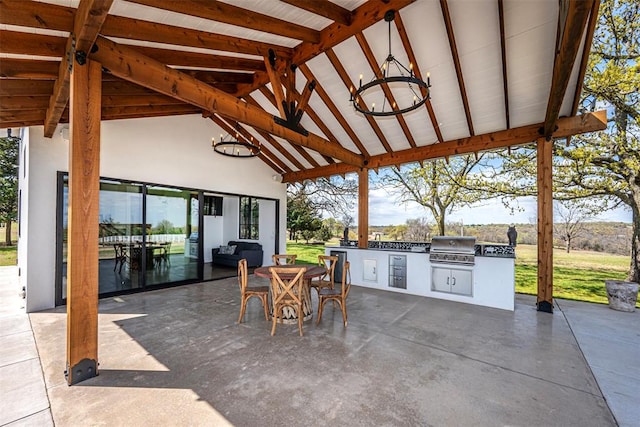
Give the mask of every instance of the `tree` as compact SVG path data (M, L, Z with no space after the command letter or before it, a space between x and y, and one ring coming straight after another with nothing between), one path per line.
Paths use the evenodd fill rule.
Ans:
M443 159L439 159L427 162L422 166L415 164L390 169L390 173L383 175L380 180L383 185L391 187L401 203L415 202L423 206L432 214L437 226L438 235L445 235L445 223L446 215L461 207L468 206L483 199L483 195L480 191L466 189L464 185L468 175L472 173L482 160L483 156L464 155Z
M580 135L571 138L568 145L561 141L554 142L554 165L553 184L554 198L558 200L572 200L599 197L600 212L622 205L628 206L632 213L633 232L628 280L636 282L640 280L640 117L640 67L638 63L640 34L640 3L633 0L603 0L600 6L598 21L586 70L581 99L581 110L608 109L609 125L605 131ZM475 182L474 186L508 198L536 194L536 175L535 148L526 146L512 151L510 155L503 154L501 164L483 174L483 179Z
M411 241L415 241L422 242L430 240L431 234L431 230L432 226L426 218L420 218L416 219L408 219L406 222L406 232L405 236L406 240Z
M593 211L599 211L597 207L591 206L588 202L581 200L569 200L565 201L559 201L554 204L554 210L555 214L554 223L554 234L565 243L565 247L566 253L570 253L572 247L572 243L578 237L584 234L587 230L585 223L593 218Z
M304 238L308 241L314 234L322 226L322 222L317 211L304 193L300 193L295 196L288 195L287 210L287 226L290 236L290 240L297 240L300 233Z
M5 241L7 246L11 246L12 222L17 221L18 207L18 166L20 138L16 137L12 137L9 131L8 136L0 138L0 170L2 174L0 178L0 222L5 223Z
M355 206L355 202L358 192L358 184L351 174L346 177L335 176L328 178L319 178L313 182L309 180L299 183L292 183L287 186L287 190L288 200L297 200L303 198L310 207L320 213L326 213L335 218L351 218L351 212ZM349 226L344 220L345 226Z

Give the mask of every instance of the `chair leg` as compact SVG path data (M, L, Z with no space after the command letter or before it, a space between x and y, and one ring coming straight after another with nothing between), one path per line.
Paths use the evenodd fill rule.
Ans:
M279 313L276 313L275 309L272 318L272 325L271 336L274 336L275 334L277 319L278 316L279 318Z
M265 315L265 318L268 322L270 319L269 320L268 305L268 299L267 295L262 295L264 296L261 296L263 306Z
M348 326L347 325L347 316L346 305L346 301L342 300L338 302L339 303L341 307L343 320L344 327Z
M324 304L326 301L326 300L322 298L319 300L318 311L318 316L316 324L319 324L320 321L322 316Z
M298 324L299 332L300 336L303 336L303 319L304 315L303 311L303 307L304 306L300 305L297 307L298 317Z
M243 297L242 299L240 313L238 321L238 323L241 323L246 309L247 299Z

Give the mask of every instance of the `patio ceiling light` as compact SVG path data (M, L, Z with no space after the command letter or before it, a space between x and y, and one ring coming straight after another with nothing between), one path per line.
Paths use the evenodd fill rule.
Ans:
M249 158L258 156L261 151L260 145L254 142L252 136L250 141L243 139L241 139L239 133L235 133L235 137L229 134L225 135L220 134L220 139L217 143L213 137L212 140L212 148L218 153L226 156L238 158Z

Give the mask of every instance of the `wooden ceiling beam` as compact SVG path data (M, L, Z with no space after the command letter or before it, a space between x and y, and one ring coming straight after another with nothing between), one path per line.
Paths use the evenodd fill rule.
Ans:
M394 22L402 43L405 51L411 64L413 64L413 70L416 77L420 79L424 80L422 73L410 42L402 19L399 13L397 13L394 18ZM437 119L430 99L427 99L424 105L427 110L428 114L436 135L438 142L442 142L443 138L438 120ZM427 96L427 89L423 87L419 87L420 90L423 97Z
M505 113L505 120L506 128L510 129L510 110L509 105L508 82L506 51L506 42L504 22L504 6L503 4L504 0L498 0L499 22L500 31L501 53L502 76L503 82L503 90Z
M142 95L130 96L120 95L116 96L112 95L102 95L102 107L150 107L164 105L189 105L180 100L168 96L157 94L150 94L148 95Z
M585 39L585 44L583 48L579 72L575 89L573 96L573 100L571 112L571 115L577 115L579 104L588 60L590 54L593 37L598 20L598 13L600 4L600 0L595 0L590 11L589 21L587 29L587 33Z
M106 107L102 108L101 114L102 120L107 120L125 118L151 117L167 115L192 114L199 114L202 110L194 105L184 104L168 105L157 105L135 106L120 106Z
M363 166L365 159L357 154L329 143L324 139L311 133L306 136L275 123L273 116L222 91L214 88L188 75L172 69L157 61L143 55L132 49L99 36L96 41L97 51L91 55L112 73L119 77L199 107L206 111L220 114L251 126L281 137L297 145L305 146L322 154L331 156L346 163Z
M387 0L379 2L373 1L368 1L353 11L351 24L347 26L339 23L334 23L320 31L320 39L318 43L303 42L294 48L293 54L291 62L299 66L339 44L383 19L386 11L393 9L398 11L417 0ZM236 95L240 97L250 93L269 82L268 76L265 73L257 74L253 85L248 85L241 87Z
M32 60L28 59L3 58L0 61L0 77L3 78L40 79L53 79L57 78L60 64L60 61Z
M274 138L270 134L259 129L255 129L257 133L263 137L274 149L284 157L292 164L297 168L301 170L306 169L303 164L286 149ZM245 99L249 104L261 108L257 101L250 96L246 96ZM300 147L293 145L293 149L305 151Z
M60 58L64 56L67 38L40 34L29 33L7 30L0 30L0 53L7 54L17 54L39 56Z
M267 15L255 12L215 0L184 0L177 2L168 2L164 0L128 0L132 2L161 9L184 14L253 30L264 32L311 43L317 43L321 40L319 31Z
M73 31L68 38L64 55L60 64L58 77L54 85L53 91L47 111L44 126L44 136L48 138L52 137L61 116L69 100L70 90L71 67L85 66L92 49L94 42L111 7L113 0L81 0L75 15ZM71 58L72 54L76 58Z
M0 101L1 109L6 111L15 110L30 110L39 109L46 110L49 104L49 96L7 96L5 97L0 97Z
M338 57L332 49L328 49L325 53L346 87L345 97L351 90L355 86ZM368 122L374 132L387 153L393 152L393 150L379 126L373 117L369 115L364 115L364 117ZM362 105L362 109L367 109L367 105Z
M551 138L558 120L559 114L576 58L587 24L589 15L592 9L594 0L560 0L560 8L559 23L558 28L560 32L556 49L551 86L544 123L544 134L545 138Z
M291 57L293 50L292 48L202 31L114 15L109 15L102 26L101 35L110 36L129 39L208 49L261 56L267 55L269 49L273 49L280 57ZM75 8L26 0L1 0L0 5L0 23L19 26L71 32L73 27L73 18L75 14Z
M299 146L293 145L293 148L313 167L318 167L320 166L317 162L304 148ZM275 106L277 101L273 93L263 86L259 90L267 100ZM250 104L260 108L262 108L254 99L249 96L245 97L245 98ZM288 151L280 146L281 148L280 152L283 154ZM294 163L298 167L301 169L304 169L303 165Z
M280 0L283 2L294 6L336 22L343 25L350 25L352 20L352 15L350 11L328 0Z
M53 89L54 82L50 80L36 80L14 79L2 79L0 86L0 96L50 96Z
M280 118L284 119L286 118L285 107L285 96L282 84L279 73L277 72L275 63L271 64L270 62L270 58L266 57L264 59L265 66L270 80L273 94L275 98L274 104L278 110L280 115Z
M380 71L379 65L376 61L375 57L363 33L356 34L356 38L367 60L374 75L379 79L383 78L382 74ZM410 147L415 147L417 146L415 141L402 114L399 114L395 116L401 128ZM381 86L387 100L391 106L392 109L398 109L393 107L397 105L394 95L386 83L381 85Z
M456 72L460 93L467 121L470 136L475 136L474 128L470 111L469 103L460 62L453 26L449 12L447 0L440 0L441 8L449 42L452 58Z
M497 149L526 144L536 141L541 136L539 131L544 123L540 123L521 127L434 144L387 154L373 156L369 159L368 168L373 169L390 166L395 166L415 162ZM607 126L606 111L595 112L573 117L558 119L558 128L553 134L552 138L564 138L571 135L604 130ZM283 182L298 182L304 180L356 172L360 169L344 164L335 164L315 169L283 175Z
M319 83L316 83L315 91L338 122L364 157L369 157L369 154L357 135L350 126L329 95ZM308 81L317 81L317 80L309 68L306 64L302 64L299 68Z

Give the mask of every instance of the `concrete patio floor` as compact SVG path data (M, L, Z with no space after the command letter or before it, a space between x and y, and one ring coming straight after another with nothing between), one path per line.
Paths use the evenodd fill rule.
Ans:
M638 425L640 402L640 314L616 312L603 305L557 300L554 314L536 312L534 297L518 296L516 310L512 312L370 289L354 286L348 302L349 326L344 329L339 310L327 305L321 325L305 321L303 337L299 337L296 325L279 325L273 338L257 299L250 302L244 323L238 326L239 294L235 278L101 300L99 324L99 376L69 388L64 381L66 317L64 308L25 315L0 313L0 375L0 425L114 426L171 425L358 425L591 426ZM34 337L37 349L26 350L29 336ZM36 378L25 388L25 372ZM12 299L2 292L3 307ZM1 274L2 289L6 288L6 274Z

